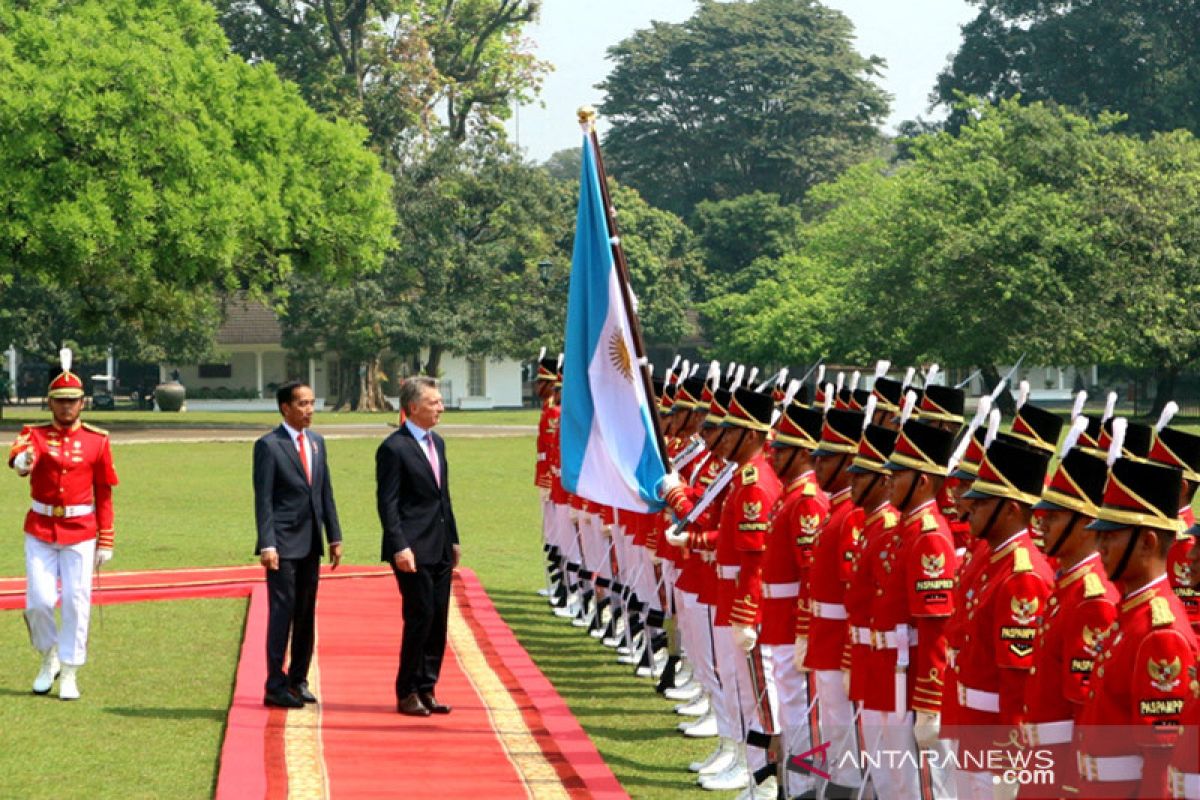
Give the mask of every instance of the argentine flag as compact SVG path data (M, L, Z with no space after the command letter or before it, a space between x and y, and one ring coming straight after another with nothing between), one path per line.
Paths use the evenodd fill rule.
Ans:
M583 160L566 325L560 433L562 483L567 490L594 502L640 513L662 509L657 488L665 473L651 417L651 406L635 355L631 310L626 309L621 290L621 276L614 260L592 138L584 135Z

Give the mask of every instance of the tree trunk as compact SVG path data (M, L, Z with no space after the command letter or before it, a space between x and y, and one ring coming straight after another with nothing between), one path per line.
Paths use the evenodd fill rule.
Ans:
M999 383L1001 378L995 365L989 364L980 367L980 372L984 382L985 391L990 394ZM996 400L995 407L999 408L1004 416L1011 417L1015 414L1015 402L1009 390L1007 390L1002 392Z
M443 346L431 343L428 358L423 370L424 375L437 378L440 368L440 360L444 352Z
M1152 407L1149 413L1150 418L1157 419L1167 402L1174 399L1177 381L1180 373L1180 367L1169 367L1160 370L1157 377L1155 395Z
M357 398L354 363L348 359L339 356L338 365L338 377L337 384L334 388L338 399L332 410L336 412L348 407L352 411Z
M381 380L382 359L380 353L359 365L359 385L358 408L364 411L389 411L393 409L390 403L383 394Z

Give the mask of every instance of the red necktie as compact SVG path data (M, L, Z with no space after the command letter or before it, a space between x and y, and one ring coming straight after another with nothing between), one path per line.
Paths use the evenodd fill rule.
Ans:
M438 458L435 445L431 434L427 434L425 438L427 448L428 458L437 484L440 488L440 470Z
M311 484L312 480L311 470L308 459L307 450L305 446L305 442L303 433L299 433L297 437L297 441L299 448L299 452L300 460L306 476L307 481Z

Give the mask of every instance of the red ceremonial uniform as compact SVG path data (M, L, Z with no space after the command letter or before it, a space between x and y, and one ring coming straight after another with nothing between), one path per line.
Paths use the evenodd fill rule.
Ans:
M812 600L811 585L812 554L817 534L827 523L832 511L832 503L827 493L819 486L814 472L804 473L816 490L812 501L787 519L787 523L791 528L794 540L794 557L797 567L800 589L796 606L795 637L808 636L811 623Z
M1190 624L1195 632L1200 636L1200 592L1195 585L1196 578L1191 569L1189 555L1191 548L1196 541L1194 537L1179 535L1168 552L1167 573L1169 584L1184 606ZM1178 516L1184 524L1185 530L1195 524L1195 515L1190 506L1180 509Z
M694 569L697 576L695 584L699 602L713 606L717 605L718 581L714 552L718 528L724 502L729 492L728 483L716 497L702 512L689 528L688 555L687 563ZM699 501L724 468L725 464L721 459L706 454L696 468L693 481L689 486L685 507L689 510Z
M830 498L831 508L830 516L818 534L814 543L808 584L811 598L808 648L804 665L811 670L837 670L847 666L846 650L848 624L845 606L845 588L849 580L856 540L861 532L864 515L862 511L850 501L850 489L846 488Z
M865 700L868 684L871 679L870 664L871 648L871 613L877 585L873 582L871 571L887 544L891 542L900 517L894 506L886 501L864 518L862 533L858 540L851 569L851 578L845 593L845 603L849 628L851 678L849 696L851 700L860 701Z
M537 441L537 459L535 473L535 485L548 490L552 488L551 463L551 452L557 457L558 440L557 433L561 415L561 409L552 399L548 399L543 402L538 428ZM556 457L554 463L558 462Z
M962 647L956 658L958 707L955 712L959 723L968 726L997 726L1012 730L1019 727L1023 717L1026 681L1036 661L1037 632L1053 585L1053 574L1044 558L1034 545L1029 530L1024 529L1003 543L989 556L977 582L979 593L968 602L965 611L967 617L962 630ZM994 741L1004 741L1008 735L1000 730L965 729L961 740L964 748L975 751L992 749Z
M32 507L25 517L25 532L44 542L59 545L70 545L98 538L97 547L113 548L113 521L112 488L118 481L112 461L109 439L106 432L82 422L69 431L51 423L23 427L9 452L9 466L20 452L31 449L34 459L30 480Z
M830 502L815 480L814 473L810 470L793 479L783 490L772 511L762 571L764 590L760 642L769 645L793 644L796 635L798 603L801 591L803 562L799 540L813 535L822 520L828 516Z
M1082 796L1091 797L1155 798L1168 797L1168 764L1179 741L1180 727L1189 705L1195 701L1196 687L1191 684L1197 659L1197 645L1180 603L1163 575L1125 597L1120 603L1117 621L1096 659L1090 690L1079 717L1077 743Z
M761 562L768 524L767 518L783 488L764 452L760 451L738 471L722 510L716 554L720 575L715 625L757 625L761 598Z
M958 707L956 657L963 646L967 617L965 610L980 591L979 580L990 558L990 548L985 539L973 539L960 563L955 594L955 612L946 623L945 630L947 641L947 669L945 673L942 701L942 729L946 730L959 722Z
M940 714L947 661L946 623L955 610L954 601L955 577L958 566L956 547L946 519L932 503L911 511L904 520L902 537L904 544L900 562L904 572L905 603L910 629L910 671L908 708L932 714Z
M1073 741L1074 727L1088 693L1095 659L1117 616L1118 591L1107 579L1098 554L1093 553L1058 576L1054 591L1048 600L1036 644L1037 660L1026 687L1024 733L1028 747L1049 749L1054 755L1056 784L1071 792L1078 791Z

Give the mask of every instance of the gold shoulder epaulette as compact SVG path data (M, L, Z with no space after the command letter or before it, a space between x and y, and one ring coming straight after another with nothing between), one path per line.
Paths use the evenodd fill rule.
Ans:
M1158 596L1151 599L1150 603L1151 613L1151 623L1152 627L1164 627L1172 625L1175 621L1175 617L1166 598Z
M1024 573L1033 571L1033 565L1028 550L1022 546L1018 546L1013 553L1013 573L1016 574Z
M88 430L103 436L107 436L109 435L108 431L86 422L82 423L82 427Z
M1102 581L1097 574L1090 572L1084 576L1084 598L1087 599L1103 596L1105 592Z
M899 520L898 515L891 511L889 510L883 512L883 525L884 529L890 529L896 527Z
M818 487L813 483L806 483L802 490L802 496L809 497L817 496Z
M740 474L742 483L744 485L751 485L756 483L758 479L758 472L756 467L752 464L746 464L742 469Z
M936 519L930 514L925 514L922 518L921 530L923 533L937 530L938 525Z

